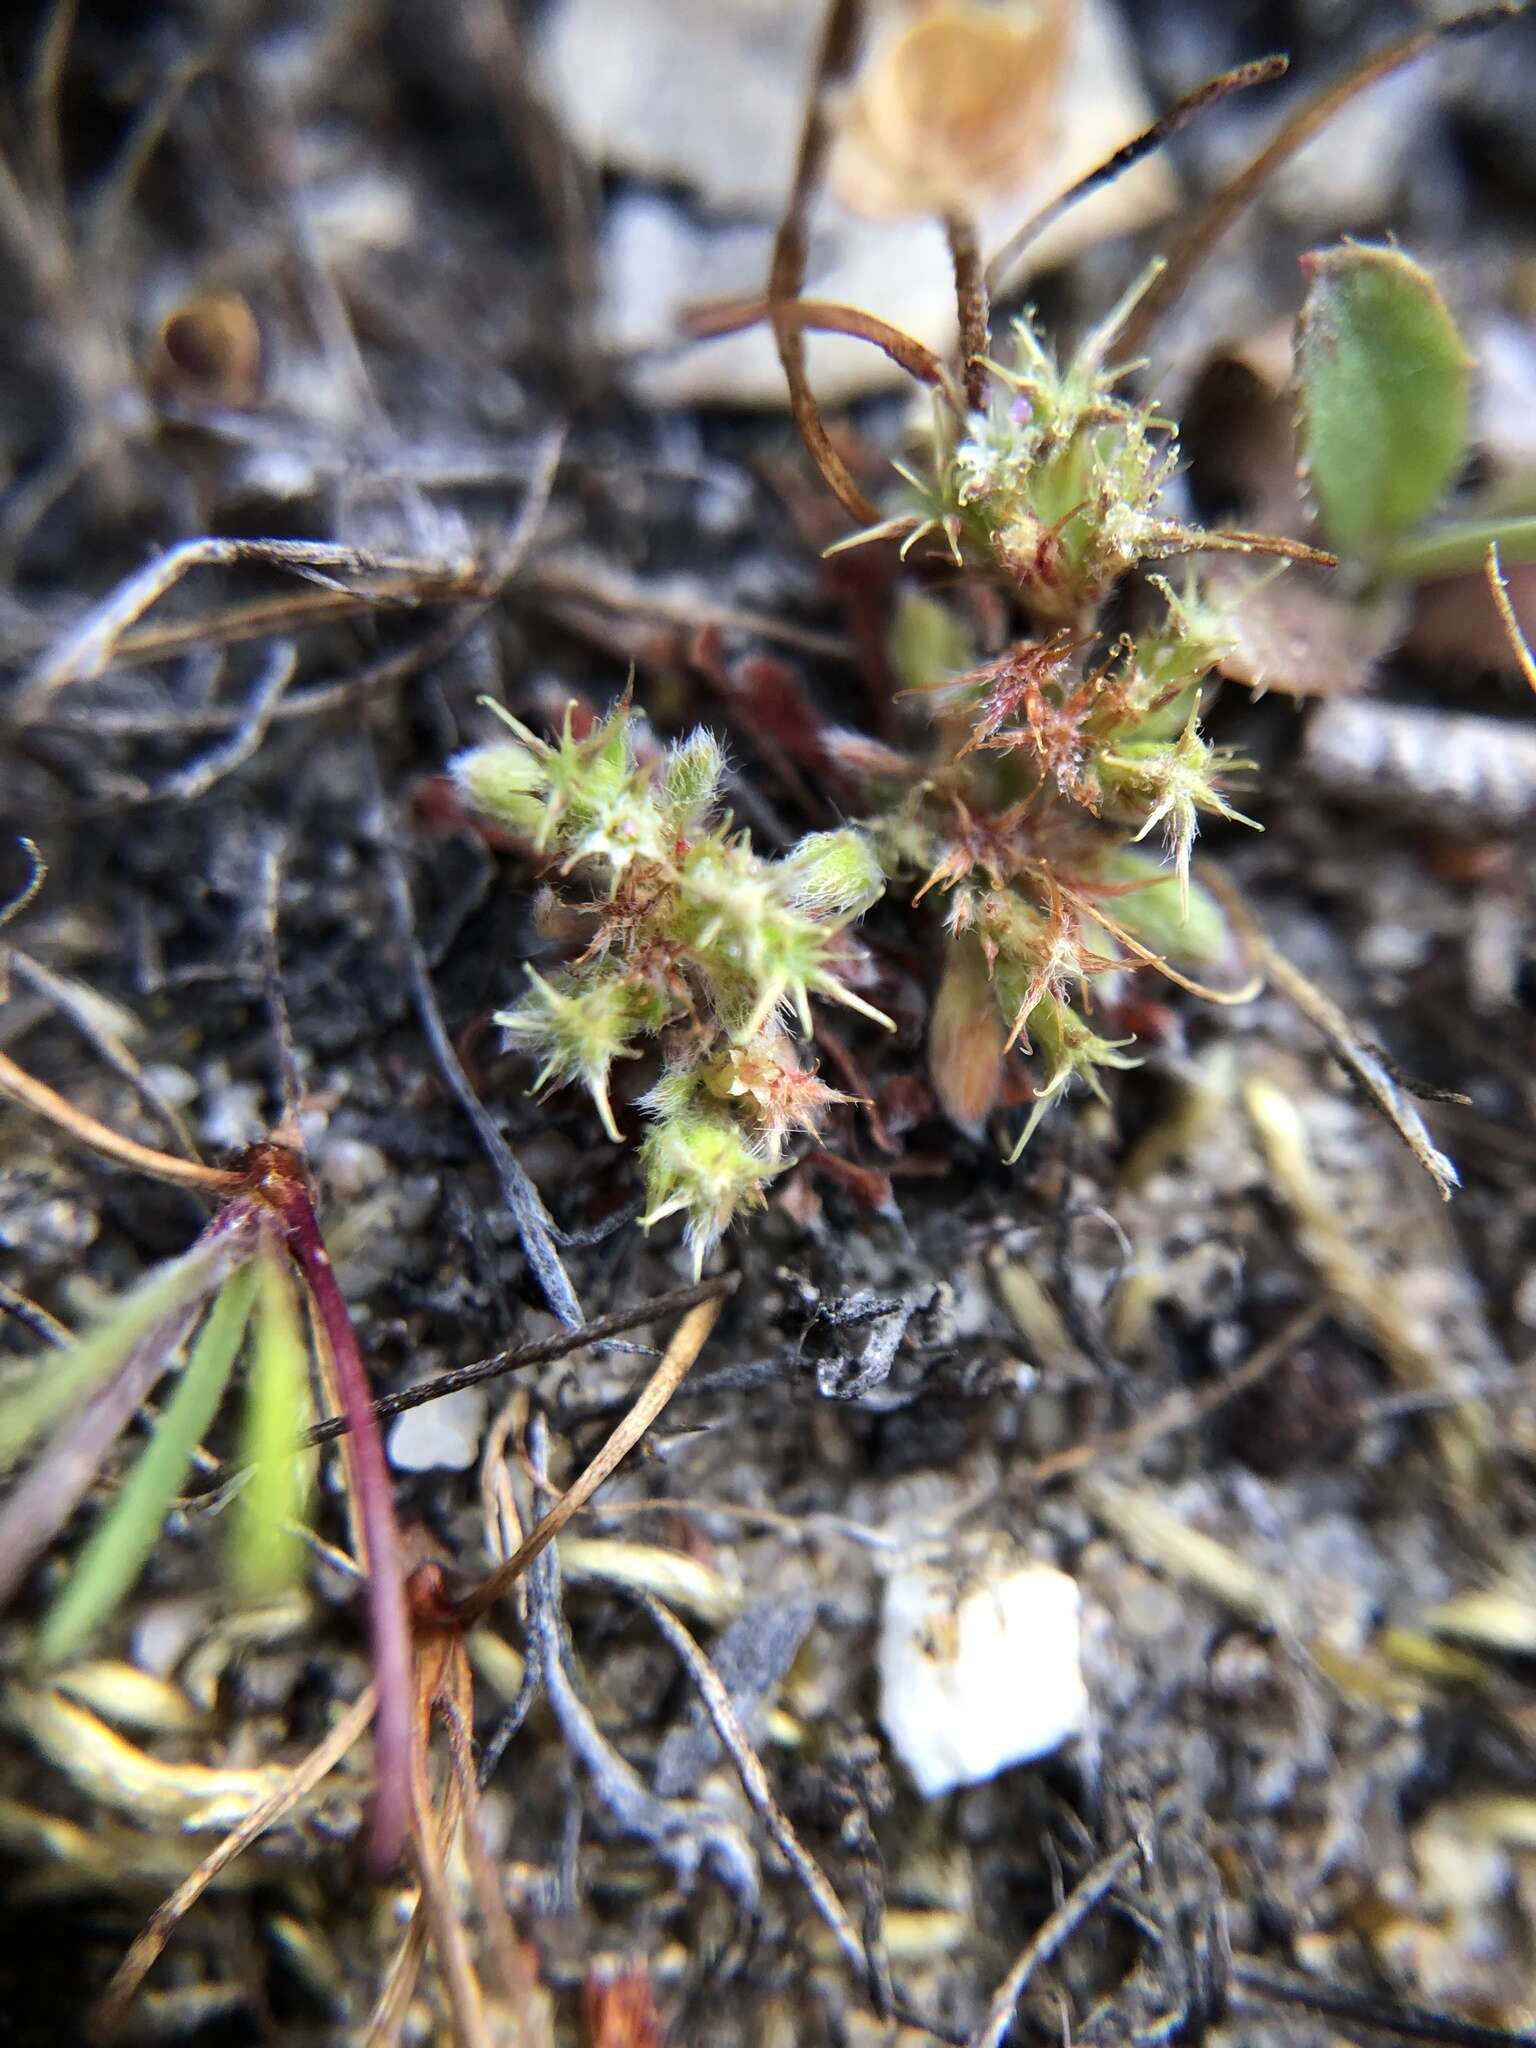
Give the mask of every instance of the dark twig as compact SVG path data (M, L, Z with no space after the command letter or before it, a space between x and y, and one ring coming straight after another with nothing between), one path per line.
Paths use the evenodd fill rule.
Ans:
M382 858L398 941L405 957L414 1006L441 1076L471 1126L498 1176L505 1202L514 1219L523 1251L553 1314L571 1330L580 1328L584 1314L556 1247L556 1228L537 1190L470 1084L443 1019L417 932L405 864L386 829L375 834Z
M1141 1855L1141 1844L1134 1836L1093 1866L1030 1939L1000 1983L980 2026L971 2036L967 2048L1002 2048L1019 2001L1035 1973L1068 1941Z
M1126 355L1138 356L1157 323L1180 297L1194 273L1226 230L1281 165L1297 153L1341 108L1366 89L1446 40L1478 34L1520 13L1525 0L1500 0L1500 4L1482 7L1393 43L1319 94L1284 122L1272 140L1219 190L1170 255L1166 269L1133 310L1120 336Z
M1277 1969L1255 1957L1239 1954L1232 1958L1231 1983L1266 2003L1294 2006L1331 2020L1392 2035L1402 2041L1443 2044L1443 2048L1532 2048L1536 2035L1527 2030L1517 2034L1393 1999L1380 2000L1341 1986L1324 1984Z
M24 883L0 909L0 926L4 926L25 911L41 891L46 881L48 868L40 850L32 839L21 834L17 841L28 860L28 876ZM0 982L0 994L3 994L3 982Z
M801 1842L774 1796L760 1757L750 1743L723 1681L688 1629L662 1602L646 1592L635 1596L648 1617L687 1668L721 1744L732 1763L747 1800L790 1867L857 1979L868 1984L870 1975L863 1943L825 1874Z
M485 1578L471 1593L458 1603L454 1617L465 1627L479 1619L511 1588L638 1443L667 1404L693 1364L718 1318L723 1297L717 1295L690 1308L676 1329L660 1362L622 1421L571 1486L525 1538L514 1555Z
M40 1340L56 1348L66 1348L75 1341L73 1333L39 1304L4 1281L0 1281L0 1312L10 1317Z
M260 747L279 704L298 668L297 648L291 640L279 640L273 644L266 663L240 715L240 723L228 739L164 779L149 792L149 801L193 801L205 795L220 781L253 757Z
M1235 92L1278 79L1288 69L1289 59L1281 54L1244 64L1203 83L1063 193L1026 221L992 257L985 271L985 286L995 297L1007 292L1011 274L1024 251L1076 204L1106 186L1161 147L1207 107Z
M446 1396L524 1368L547 1363L641 1325L687 1311L699 1303L730 1292L735 1283L734 1275L721 1275L608 1314L561 1333L511 1349L379 1399L372 1404L372 1413L380 1422ZM312 1426L300 1441L301 1448L323 1444L343 1435L352 1427L348 1418L337 1414Z

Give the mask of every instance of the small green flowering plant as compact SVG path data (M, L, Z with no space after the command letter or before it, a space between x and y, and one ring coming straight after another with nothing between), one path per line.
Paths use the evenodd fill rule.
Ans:
M527 993L496 1021L540 1062L536 1087L576 1081L586 1086L611 1139L621 1138L609 1096L612 1067L657 1040L664 1051L661 1077L641 1101L651 1124L643 1146L648 1224L681 1212L697 1266L736 1213L762 1204L767 1183L789 1163L788 1139L817 1130L828 1104L844 1099L820 1080L794 1035L810 1038L812 996L842 1004L885 1026L889 1021L850 985L862 963L847 929L883 892L883 877L871 840L854 829L811 833L778 860L761 856L720 807L723 750L708 731L696 731L652 766L637 757L637 717L627 696L586 736L577 736L569 710L559 741L547 742L504 712L511 736L461 754L454 769L467 801L483 816L522 836L569 881L590 891L580 911L591 932L578 958L551 977L529 968Z
M1212 203L1168 265L1156 260L1070 355L1059 359L1030 313L995 354L973 224L942 208L954 263L962 357L952 369L919 342L855 308L802 300L809 208L836 121L834 10L764 304L704 313L699 333L770 319L805 446L857 528L838 548L896 541L902 558L943 571L944 595L905 594L891 636L892 669L932 713L932 739L904 750L850 731L823 732L821 754L858 793L859 828L810 835L781 859L764 859L719 811L720 750L701 732L643 766L628 699L588 736L545 741L510 719L513 737L462 756L456 770L467 800L590 891L586 950L552 979L530 970L527 994L500 1021L540 1061L539 1084L581 1080L613 1137L612 1064L660 1040L662 1075L644 1098L647 1222L681 1211L699 1262L737 1212L761 1203L796 1134L814 1134L836 1096L805 1058L812 995L886 1022L854 989L860 956L847 928L889 888L937 923L928 1070L950 1120L974 1133L1004 1098L1009 1054L1030 1058L1029 1107L1012 1159L1076 1081L1103 1097L1105 1072L1132 1067L1128 974L1148 966L1213 1001L1245 1001L1259 984L1231 987L1232 934L1219 904L1190 874L1202 819L1259 827L1238 805L1238 778L1255 765L1208 738L1200 719L1225 671L1258 682L1243 632L1287 561L1335 568L1339 558L1301 540L1192 526L1176 511L1176 426L1130 388L1136 343L1261 177L1312 131L1307 107ZM1344 556L1344 591L1366 593L1419 557L1437 563L1461 535L1418 529L1453 481L1465 443L1468 357L1430 278L1399 251L1348 244L1303 262L1309 285L1296 354L1304 455L1324 535ZM892 508L869 500L828 438L807 379L803 336L819 328L868 340L933 389L932 426ZM1284 61L1262 61L1212 80L1038 217L1003 256L1218 96L1274 77ZM1351 90L1420 53L1412 37L1361 66ZM1270 567L1210 569L1217 555L1276 558ZM1491 25L1487 11L1445 25L1447 36ZM1501 534L1521 550L1529 521Z

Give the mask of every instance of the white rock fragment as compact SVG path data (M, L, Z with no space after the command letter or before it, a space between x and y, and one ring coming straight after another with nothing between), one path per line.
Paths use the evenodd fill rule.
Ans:
M610 343L636 353L630 381L652 403L784 406L785 382L772 332L765 323L731 336L678 346L682 311L703 299L759 294L767 276L776 222L796 159L805 85L825 10L820 0L561 0L547 10L538 52L543 85L564 126L593 161L655 186L688 188L689 206L629 191L612 207L598 253L602 278L599 320ZM1041 205L1099 163L1151 119L1126 32L1109 0L1079 0L1073 43L1045 147L1031 179L985 206L979 228L983 248L995 248ZM816 209L808 295L866 307L944 353L956 346L952 269L942 229L932 220L871 222L824 194ZM1097 241L1147 225L1172 210L1178 190L1166 163L1151 157L1077 207L1042 236L1026 266L1035 275ZM824 406L905 384L903 375L880 351L845 337L812 334L807 342L812 382Z
M1082 1732L1087 1718L1087 1696L1080 1663L1080 1593L1075 1580L1051 1567L1003 1560L963 1577L928 1564L906 1566L887 1581L879 1655L881 1718L892 1746L926 1798L986 1780L1007 1767L1048 1755Z
M471 1386L401 1414L389 1432L387 1447L389 1460L396 1470L416 1472L437 1469L460 1471L469 1468L477 1458L485 1424L486 1400L484 1389Z

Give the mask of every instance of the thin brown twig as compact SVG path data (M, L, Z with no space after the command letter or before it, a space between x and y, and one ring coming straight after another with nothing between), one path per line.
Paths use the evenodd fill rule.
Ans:
M985 408L988 386L987 358L990 344L990 299L973 216L953 211L945 216L944 224L954 272L961 362L966 404L972 412Z
M1030 1466L1025 1476L1032 1487L1051 1484L1104 1461L1141 1451L1163 1438L1197 1426L1228 1403L1260 1382L1312 1334L1326 1312L1326 1304L1320 1301L1308 1304L1221 1381L1198 1392L1179 1390L1142 1419L1123 1428L1070 1445Z
M864 341L882 351L900 368L915 379L948 392L950 380L942 359L918 339L864 309L833 301L796 299L786 306L764 299L745 298L716 302L693 309L684 319L685 332L696 339L719 338L772 319L800 333L815 332L837 334ZM986 335L983 323L980 346L985 351Z
M1135 308L1121 333L1127 355L1139 355L1157 323L1179 298L1216 243L1274 173L1354 97L1447 39L1481 33L1520 12L1525 0L1500 0L1500 4L1480 8L1391 44L1320 93L1285 121L1269 143L1219 190L1170 255L1166 269Z
M768 292L779 356L784 370L795 425L820 472L849 515L862 526L877 522L878 510L860 488L829 438L808 379L804 336L784 310L801 295L807 266L810 211L823 177L831 140L826 97L852 69L859 44L863 12L862 0L830 0L807 100L792 184L775 239Z
M116 1970L91 2019L91 2038L105 2042L118 2030L145 1976L164 1949L176 1925L222 1871L319 1784L359 1740L373 1719L376 1701L371 1683L321 1742L290 1773L281 1787L251 1812L197 1866L155 1912Z
M1209 80L1183 97L1154 122L1030 218L996 251L986 266L985 285L995 297L1007 292L1015 266L1028 247L1072 207L1113 181L1164 144L1207 107L1233 93L1275 80L1288 70L1289 58L1274 55L1239 66Z
M4 1053L0 1051L0 1092L53 1124L60 1132L116 1163L141 1171L170 1184L185 1186L212 1196L223 1197L237 1193L247 1184L241 1172L214 1168L147 1147L111 1129L80 1109L20 1067Z
M808 1896L818 1916L831 1933L847 1964L866 1985L871 1981L870 1963L859 1937L828 1878L800 1840L775 1798L760 1757L751 1745L726 1688L710 1660L682 1621L654 1595L639 1592L635 1597L660 1634L685 1664L719 1740L735 1769L744 1794Z
M519 594L565 618L574 606L646 620L692 633L707 626L759 637L837 662L854 663L858 656L848 637L815 630L764 612L673 597L619 578L596 565L545 562L518 583Z
M659 1364L629 1411L572 1486L540 1520L511 1557L455 1606L455 1618L466 1627L484 1615L508 1590L591 1497L641 1439L666 1406L696 1360L719 1315L725 1296L720 1293L690 1309L676 1330Z
M381 1421L517 1370L549 1362L639 1326L683 1312L704 1301L726 1296L736 1283L733 1275L714 1277L597 1318L572 1329L503 1352L380 1398L373 1405L374 1416ZM351 1423L339 1413L320 1421L305 1432L295 1448L310 1448L333 1440L347 1432Z
M1142 1854L1140 1842L1133 1836L1094 1865L1038 1928L998 1986L982 2022L969 2039L968 2048L1002 2048L1020 2000L1035 1973L1059 1951Z

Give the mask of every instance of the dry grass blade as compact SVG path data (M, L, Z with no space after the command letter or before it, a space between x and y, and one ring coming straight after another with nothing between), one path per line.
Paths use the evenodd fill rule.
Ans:
M540 1195L473 1089L441 1014L426 957L417 935L409 882L393 837L380 833L380 847L398 940L405 954L412 995L418 1018L442 1077L472 1127L495 1170L526 1258L554 1315L571 1330L581 1327L585 1317L557 1248L555 1227Z
M1133 1838L1094 1865L1033 1935L997 1988L983 2021L970 2038L966 2048L1003 2048L1020 1999L1037 1971L1057 1953L1134 1864L1141 1853L1138 1841Z
M246 564L289 570L336 589L333 578L346 575L380 579L368 594L372 601L441 601L474 594L475 578L469 565L377 554L340 543L208 537L176 545L120 585L46 653L23 682L8 716L12 725L23 729L35 721L62 687L99 675L111 662L124 632L189 573L200 567L229 567Z
M747 1737L725 1685L696 1640L676 1615L652 1594L641 1594L638 1601L656 1628L687 1667L721 1744L733 1764L745 1795L773 1841L790 1866L851 1969L866 1983L871 1979L869 1959L855 1929L826 1876L802 1843L773 1795L764 1766Z
M245 1183L238 1172L211 1168L199 1162L160 1152L119 1134L78 1108L0 1052L0 1092L53 1124L62 1133L116 1163L142 1171L170 1184L185 1186L217 1197L237 1193Z
M1368 1044L1335 1002L1311 982L1273 946L1235 890L1218 873L1208 872L1203 878L1232 915L1260 969L1327 1041L1330 1051L1396 1131L1447 1201L1461 1183L1454 1163L1433 1144L1419 1110L1374 1047Z
M1519 622L1501 568L1497 543L1490 543L1485 560L1485 570L1491 594L1519 668L1532 689L1536 691L1536 655Z
M157 1821L187 1830L220 1831L246 1821L282 1788L286 1774L276 1766L218 1767L167 1761L125 1740L96 1715L52 1689L13 1685L5 1696L4 1715L83 1794L101 1808L126 1815L141 1827Z
M160 1906L125 1956L93 2013L92 2034L96 2040L109 2040L121 2025L129 2005L178 1924L222 1871L314 1790L363 1735L373 1717L376 1701L371 1684L309 1755L288 1772L283 1783L230 1832Z
M697 1358L721 1311L724 1294L700 1302L684 1316L656 1369L627 1414L580 1476L524 1539L513 1556L489 1575L455 1610L457 1620L466 1628L481 1617L500 1599L599 1488L660 1415Z
M70 1021L100 1059L128 1082L143 1103L166 1125L181 1151L195 1161L198 1151L183 1118L149 1077L109 1020L112 1007L81 986L13 947L6 962L16 977Z
M1521 13L1525 0L1500 0L1500 4L1481 8L1393 43L1325 90L1285 121L1271 141L1218 191L1170 255L1167 268L1132 313L1121 335L1127 355L1139 355L1155 326L1176 301L1226 230L1275 172L1357 95L1436 46L1442 40L1479 33Z
M412 1849L421 1888L416 1913L425 1920L449 2002L456 2048L497 2048L487 2018L484 1995L471 1956L466 1931L454 1904L445 1859L461 1820L461 1787L456 1773L449 1781L439 1814L432 1807L427 1745L432 1698L426 1694L420 1702L410 1764Z
M436 1712L448 1739L450 1757L462 1811L463 1845L480 1916L482 1933L494 1961L504 1992L518 2014L520 2041L530 2048L547 2027L537 2009L540 1990L523 1945L519 1942L502 1893L499 1874L487 1848L483 1832L472 1732L472 1700L467 1657L461 1644L459 1652L460 1696L439 1695Z

